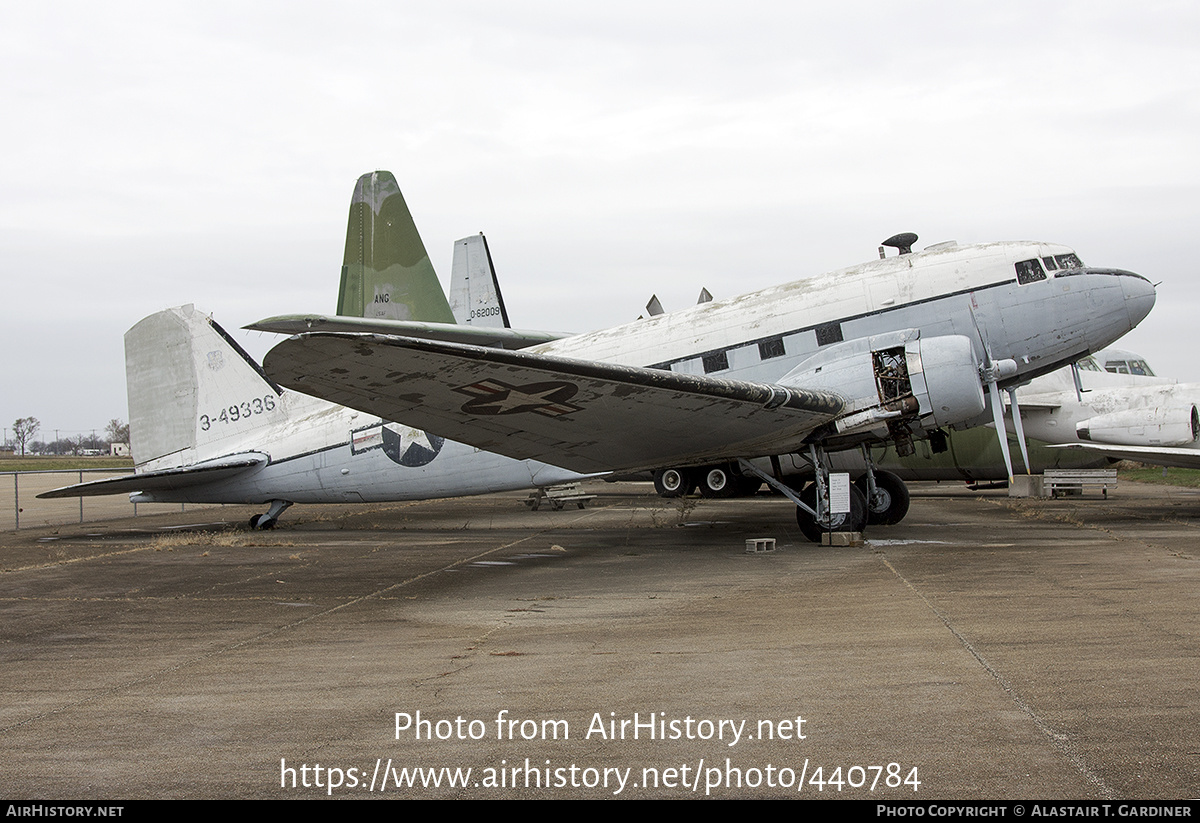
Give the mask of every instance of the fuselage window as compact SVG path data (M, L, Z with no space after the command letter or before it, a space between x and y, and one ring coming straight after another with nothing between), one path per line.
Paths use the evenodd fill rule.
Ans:
M1077 362L1079 369L1084 371L1099 372L1103 372L1103 370L1093 356L1089 356Z
M1030 260L1020 261L1015 264L1017 279L1019 284L1026 284L1046 279L1046 275L1038 259L1035 258Z
M818 346L823 346L844 341L840 323L836 322L816 327L815 332Z
M723 351L714 354L706 355L702 358L703 367L705 374L717 371L725 370L729 368L727 353Z
M759 342L758 346L761 360L784 356L785 352L783 340L777 337Z

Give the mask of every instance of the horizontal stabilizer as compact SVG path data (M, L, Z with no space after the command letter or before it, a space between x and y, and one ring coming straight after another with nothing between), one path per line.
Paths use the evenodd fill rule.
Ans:
M838 395L652 369L408 338L320 333L302 335L283 341L267 354L263 366L281 385L517 459L535 459L580 472L637 469L782 453L798 448L811 431L840 413L844 404Z
M185 467L146 472L81 483L52 490L36 495L42 499L94 496L127 493L178 489L223 480L266 463L268 459L266 455L255 453L247 453L213 460Z
M301 334L311 332L341 332L397 335L413 338L444 341L511 350L521 349L570 336L565 333L519 330L499 327L488 327L456 324L315 315L283 315L269 318L247 325L246 329L287 334Z
M1069 449L1084 450L1109 457L1114 460L1128 460L1152 465L1194 469L1200 469L1200 449L1180 447L1117 445L1094 443L1050 444L1051 449Z

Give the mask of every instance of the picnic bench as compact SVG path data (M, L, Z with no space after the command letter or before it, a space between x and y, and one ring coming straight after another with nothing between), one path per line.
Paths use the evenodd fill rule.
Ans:
M538 510L543 501L549 502L555 510L560 510L568 503L575 503L579 509L583 509L587 501L592 499L597 495L584 493L578 483L574 483L540 488L532 491L524 502L533 510Z
M1046 469L1043 475L1043 492L1052 498L1060 495L1081 494L1087 491L1100 491L1106 499L1109 489L1117 486L1117 469Z

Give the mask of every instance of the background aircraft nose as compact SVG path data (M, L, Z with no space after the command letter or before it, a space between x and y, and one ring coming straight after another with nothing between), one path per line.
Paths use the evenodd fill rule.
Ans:
M1156 294L1154 285L1144 278L1131 272L1119 272L1120 276L1131 328L1137 325L1147 316L1155 304Z

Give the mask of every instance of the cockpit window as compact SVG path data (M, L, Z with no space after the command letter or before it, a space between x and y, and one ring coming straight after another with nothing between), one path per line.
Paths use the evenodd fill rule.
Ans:
M1047 271L1054 271L1070 269L1078 269L1083 267L1082 262L1075 253L1068 253L1059 255L1042 257L1041 259Z
M1015 264L1017 276L1017 280L1019 284L1026 284L1046 279L1046 275L1038 259L1036 258L1030 260L1020 261Z
M1155 376L1154 372L1144 360L1138 359L1132 359L1128 360L1110 360L1105 363L1105 370L1111 373L1124 374L1129 374L1143 376Z
M1089 356L1077 362L1079 369L1084 371L1101 372L1103 371L1099 364L1093 356Z

